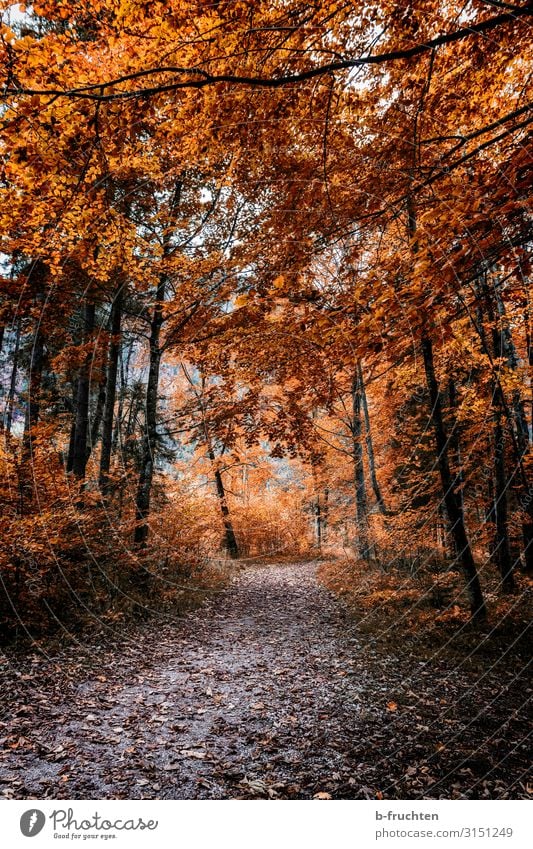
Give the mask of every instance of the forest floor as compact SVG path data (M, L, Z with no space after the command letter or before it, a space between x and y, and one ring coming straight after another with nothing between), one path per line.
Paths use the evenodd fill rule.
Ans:
M15 662L14 654L4 660L2 696L6 703L0 723L0 794L7 798L157 798L164 799L233 798L525 798L528 765L527 682L510 663L463 663L443 652L422 656L407 650L396 652L363 634L349 611L317 581L315 562L248 566L235 577L228 588L175 622L148 621L129 630L128 638L72 644L50 659L34 652Z

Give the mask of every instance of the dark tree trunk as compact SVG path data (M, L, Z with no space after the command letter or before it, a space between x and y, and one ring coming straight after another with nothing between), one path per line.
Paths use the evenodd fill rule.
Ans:
M510 549L508 533L508 526L507 483L505 465L505 438L502 423L501 410L497 410L494 431L494 478L495 482L494 491L493 516L495 531L492 558L500 573L504 592L513 592L515 588L512 559Z
M104 409L106 394L107 373L105 365L108 354L108 347L107 344L103 355L104 363L98 385L98 390L93 418L90 423L87 451L87 462L98 441Z
M324 497L322 513L322 538L324 542L327 542L328 534L329 512L329 489L326 487L324 490Z
M124 363L123 351L126 346L121 345L119 351L120 375L120 386L117 415L112 441L112 451L119 451L122 458L124 455L124 441L122 429L123 428L124 408L130 368L130 363L134 344L130 343L128 347L128 352Z
M508 484L506 474L505 451L505 433L502 424L502 394L497 383L493 381L492 388L493 405L495 409L494 438L494 498L492 512L494 524L494 543L491 557L501 576L503 592L513 592L515 588L512 559L510 549L508 531ZM506 339L503 327L498 331L489 291L486 287L488 315L492 328L493 355L495 359L506 356L512 369L517 365L513 348L508 346L510 341ZM517 426L518 447L521 445L520 432L520 399L514 398L515 416L518 409L518 418L514 418ZM498 312L501 320L503 316L503 306L495 287ZM520 449L521 457L524 452Z
M361 362L358 361L357 370L358 368L358 378L360 386L362 404L365 423L365 438L367 453L370 478L376 502L381 513L386 515L386 509L377 478L373 445L369 412L362 369Z
M150 361L148 371L148 382L146 390L145 420L141 451L141 464L135 502L135 514L137 521L133 538L135 543L144 547L149 534L148 519L154 474L157 437L157 398L159 386L159 371L161 364L161 329L163 325L163 304L165 300L167 281L167 274L162 271L156 288L154 310L150 327ZM167 256L171 248L171 230L175 222L180 200L182 186L180 180L176 186L170 204L169 226L163 238L163 255Z
M216 460L212 448L209 448L209 457L213 466L217 493L224 526L225 546L229 555L233 559L239 558L239 549L230 514L224 484L220 470L216 466Z
M88 460L98 440L100 432L100 428L104 409L106 393L106 386L107 376L104 368L100 380L98 387L98 393L94 415L90 424L90 435L87 448L87 460Z
M511 417L498 374L493 370L492 385L492 402L494 410L494 476L493 499L489 518L494 522L494 541L491 552L491 559L501 575L503 592L513 592L515 587L508 529L508 493L509 485L506 472L505 445L505 432L501 418L506 414L519 468L523 471L522 460L528 449L527 427L523 405L520 398L520 393L513 393ZM505 359L512 370L516 369L518 363L510 331L506 328L504 319L505 311L496 280L492 291L485 276L482 281L481 288L488 319L491 327L493 361ZM481 306L479 310L480 330L483 345L487 350L487 340L483 325L483 312Z
M510 368L514 371L518 366L518 357L511 330L505 314L505 307L501 297L501 292L496 284L495 291L496 304L499 317L502 324L499 335L499 350L494 355L505 357ZM519 391L515 390L512 395L512 406L518 445L522 457L528 452L530 439L525 407Z
M146 392L145 415L145 424L141 452L141 460L136 497L136 518L137 522L134 534L134 542L142 546L146 544L149 533L148 519L150 511L151 490L154 473L157 436L157 409L160 366L162 353L160 339L163 322L163 304L166 296L167 276L163 271L159 277L155 295L155 304L151 324L149 358L149 372ZM181 195L182 185L178 180L170 203L169 214L169 224L163 238L163 255L167 256L171 248L171 232L176 220Z
M142 442L141 459L136 498L136 515L137 523L134 535L134 542L140 545L145 545L149 533L148 518L150 510L151 491L154 472L157 435L157 408L159 377L161 357L160 338L163 319L163 305L166 289L166 275L162 274L159 279L156 293L154 310L151 325L148 381L146 393L145 418L145 424Z
M512 404L513 410L509 408L499 376L493 364L493 387L494 403L499 406L508 421L513 455L515 459L518 476L521 482L522 493L518 503L525 516L522 523L524 566L526 573L533 574L533 488L530 483L523 461L530 448L529 432L523 404L519 395L514 395ZM502 329L502 341L493 345L493 350L498 350L507 357L508 363L513 369L516 365L516 355L509 330ZM488 316L495 328L495 313L492 296L485 276L479 284L487 309ZM479 312L475 328L478 333L484 353L491 359L491 353L484 330L482 313ZM500 333L495 329L493 339L497 339ZM501 317L503 313L503 303L498 308ZM528 360L532 353L528 347Z
M449 442L444 423L441 394L434 367L433 346L430 337L423 332L421 343L425 374L430 403L430 414L435 437L435 444L444 502L450 526L450 532L454 543L455 555L462 567L466 582L472 620L478 623L486 620L487 612L477 569L468 539L461 500L455 492L456 481L451 472L448 451ZM413 255L419 251L416 240L417 224L414 197L410 193L407 200L407 212L408 218L407 231L412 243Z
M533 522L528 515L528 519L523 523L522 530L524 549L524 571L529 575L533 575ZM530 503L533 496L530 492L530 502L525 506L529 513L531 512Z
M459 432L459 428L456 416L457 398L456 386L453 378L450 378L448 386L448 393L451 423L451 428L449 438L449 444L454 456L455 466L457 470L454 484L459 493L459 500L462 508L464 511L464 493L463 489L464 483L461 448Z
M75 426L73 446L72 471L76 477L81 480L85 477L86 466L88 457L87 449L88 445L89 408L90 394L90 379L91 373L92 351L88 350L85 355L78 379L75 417ZM83 337L85 346L89 344L94 330L95 316L95 303L86 302L84 310L84 333Z
M44 342L42 333L38 325L35 333L31 352L28 396L25 419L24 438L24 443L27 449L31 451L31 440L32 430L39 420L40 404L40 397L44 356Z
M35 330L31 352L28 387L28 391L23 438L22 453L20 465L20 482L21 490L20 494L21 510L23 503L31 501L34 493L35 477L32 471L33 447L32 441L34 429L39 420L40 408L40 400L44 359L44 342L43 335L38 322Z
M107 495L109 488L109 476L112 448L114 416L118 367L121 343L120 335L121 331L123 284L120 283L113 302L111 316L111 339L109 349L107 370L105 403L102 428L102 439L99 478L99 486L102 493Z
M519 391L515 390L512 396L512 409L516 438L516 448L519 455L518 461L523 469L522 460L530 452L530 436L525 407ZM523 489L522 503L525 508L526 517L522 526L522 533L524 548L524 555L526 570L529 574L533 574L533 526L532 489L526 479ZM504 322L501 332L501 355L506 357L509 367L514 370L518 365L518 359L511 331L508 324ZM504 306L498 289L495 296L499 315L502 321L505 315ZM531 352L528 348L528 365L532 365L532 357ZM514 588L512 583L507 588L510 592Z
M320 552L323 539L323 515L320 494L320 486L318 478L318 470L316 462L312 461L311 466L313 486L314 501L312 505L314 520L314 524L317 548ZM316 411L313 409L312 417L316 418Z
M202 408L203 427L208 456L213 470L218 498L224 527L224 541L225 547L229 555L233 559L237 559L240 555L239 549L232 522L221 472L218 467L214 450L207 424L205 416L205 412Z
M315 524L317 544L317 548L321 551L322 541L322 514L320 498L320 493L317 493L315 500Z
M363 460L362 429L362 419L361 415L362 397L361 385L358 375L358 369L356 368L352 383L352 425L354 478L356 501L356 521L358 540L358 548L360 556L366 560L370 557L368 537L368 511Z
M449 519L457 557L464 571L470 603L471 616L474 621L483 621L486 617L486 608L475 562L471 550L466 530L461 502L455 491L455 481L450 469L448 453L448 440L443 419L441 395L435 373L432 342L425 334L422 339L422 352L431 408L431 418L434 430L438 465L446 510Z
M14 348L12 362L12 367L10 381L10 385L7 400L5 418L5 429L8 434L11 432L16 385L18 373L19 353L20 348L21 322L20 317L17 322Z
M73 466L74 450L74 446L76 430L76 406L78 386L77 378L73 380L72 389L72 418L70 430L69 441L66 464L66 472L72 472Z

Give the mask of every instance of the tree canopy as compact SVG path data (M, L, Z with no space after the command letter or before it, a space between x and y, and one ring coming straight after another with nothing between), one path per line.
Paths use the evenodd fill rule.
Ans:
M353 553L361 565L419 577L421 589L453 583L453 600L479 622L487 616L486 596L512 593L533 567L532 352L530 287L532 3L383 0L369 3L223 0L50 2L23 7L2 2L0 227L3 414L2 538L3 612L9 633L23 608L44 628L67 598L112 616L118 597L140 604L147 596L168 598L172 581L216 556L246 556L312 547Z

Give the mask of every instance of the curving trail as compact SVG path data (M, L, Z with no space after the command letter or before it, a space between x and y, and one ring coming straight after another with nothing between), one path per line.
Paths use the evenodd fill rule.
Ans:
M483 776L494 799L499 779L485 753L469 741L472 762L467 767L445 739L459 741L473 714L468 702L459 710L441 695L453 696L455 686L468 690L468 681L452 678L446 665L432 668L379 653L358 639L354 621L316 580L314 563L249 567L237 576L227 590L174 624L142 626L130 643L115 651L96 649L89 670L72 681L66 672L36 686L34 675L26 675L26 694L14 716L6 713L0 725L6 748L0 762L0 793L17 798L310 798L319 793L345 798L462 796L462 788L480 779L474 795L483 796ZM521 754L514 752L517 781L521 773ZM511 761L502 766L508 787ZM406 682L416 670L418 686Z

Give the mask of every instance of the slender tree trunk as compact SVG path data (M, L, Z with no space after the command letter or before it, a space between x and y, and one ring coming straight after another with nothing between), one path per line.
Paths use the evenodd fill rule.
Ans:
M123 351L126 346L121 344L119 351L120 375L120 386L118 406L116 421L112 442L112 451L120 451L122 458L124 455L124 442L123 431L124 405L128 383L130 364L133 349L133 345L131 342L127 348L128 352L124 363Z
M515 588L513 572L513 566L509 543L507 517L508 510L507 499L507 483L505 465L505 438L501 410L497 409L494 430L494 477L495 481L494 492L493 513L495 530L494 543L494 549L492 553L492 558L500 573L504 592L513 592Z
M92 351L88 350L85 355L84 361L80 370L77 384L76 415L73 448L72 470L77 479L82 480L85 476L86 467L88 456L87 451L88 435L90 388L90 377L92 357ZM86 302L84 310L84 344L89 345L94 330L95 316L95 303Z
M325 543L327 542L328 534L329 512L329 489L326 487L324 490L324 497L322 515L322 538Z
M42 383L42 376L44 361L44 339L38 320L34 334L30 360L28 391L20 467L21 495L20 493L21 509L23 503L31 501L33 497L35 478L32 470L34 429L39 420L40 408L40 399Z
M478 622L486 620L487 612L477 569L466 530L462 505L455 491L456 481L451 472L448 451L449 442L444 423L441 394L434 367L433 348L432 342L426 331L422 333L421 344L427 387L429 392L431 419L434 431L436 452L445 508L447 513L456 556L462 567L465 576L472 620ZM407 199L407 231L412 244L412 251L415 256L419 250L416 239L417 223L414 197L410 193Z
M502 394L496 381L492 380L492 395L495 412L494 433L494 497L492 511L492 516L494 523L494 542L491 557L502 578L502 588L504 592L514 592L515 586L508 532L508 483L506 474L505 451L505 433L502 421ZM488 316L492 328L492 341L493 357L497 359L506 356L511 368L515 368L517 364L514 352L506 339L503 326L498 329L490 292L485 280L484 287ZM520 398L514 400L515 424L517 428L517 437L522 457L522 449L520 435ZM503 316L503 303L498 303L497 284L495 284L495 294L500 320Z
M376 502L381 513L386 515L386 509L377 478L373 445L369 412L363 374L360 360L357 364L359 386L360 384L361 397L365 423L365 438L367 453L370 478Z
M14 402L18 372L21 329L21 320L19 316L17 321L16 330L14 352L13 350L12 366L9 390L7 400L5 418L5 429L8 434L11 432L13 413Z
M502 326L499 334L499 352L495 355L506 357L509 368L515 371L519 363L517 352L506 315L505 308L497 282L495 288L495 296L498 315ZM530 436L524 402L521 397L519 390L515 390L512 395L512 406L518 445L522 457L529 451Z
M457 393L454 379L450 377L448 385L448 394L451 424L449 438L449 444L454 456L454 464L457 471L455 477L455 486L458 490L461 507L464 511L464 479L461 448L458 424L456 416L457 400Z
M107 375L104 368L98 386L98 393L94 415L90 424L90 436L88 440L87 451L87 462L97 442L99 437L105 403Z
M362 403L362 392L357 369L356 367L352 383L352 426L354 477L356 500L356 520L359 554L363 559L368 560L370 556L368 536L368 511L363 460L362 427L361 407Z
M237 559L239 556L239 549L231 518L221 471L217 468L215 455L212 447L209 444L208 451L208 455L213 467L216 486L219 503L223 521L225 536L225 546L231 559Z
M72 417L69 438L69 442L66 461L66 470L68 474L73 471L74 450L76 431L77 411L76 413L78 390L78 379L79 375L73 375L72 384L72 403L71 405ZM77 345L81 344L83 337L83 330L80 335L76 328L73 338L73 343Z
M315 527L316 531L317 547L320 552L322 545L322 517L320 497L320 493L317 493L315 500Z
M121 281L113 302L111 316L111 338L108 356L105 402L102 429L102 439L99 476L99 486L102 493L107 494L109 490L109 475L112 447L114 415L118 366L121 342L120 338L122 313L123 284Z
M525 572L533 575L533 487L529 479L524 463L524 458L530 449L530 440L529 431L523 405L517 411L515 403L513 410L509 409L501 382L497 373L493 367L493 393L495 401L505 415L508 422L513 454L516 464L516 470L521 483L522 493L518 504L524 515L522 526L524 565ZM491 293L488 286L486 278L480 282L480 290L484 297L489 317L495 326L494 312ZM487 341L483 326L483 316L480 312L478 322L474 323L475 328L478 333L484 353L491 359L491 351ZM493 350L500 349L497 344Z
M472 618L475 622L486 619L486 608L475 562L471 550L466 530L463 512L460 501L455 491L455 482L450 469L448 454L448 441L443 418L441 396L434 368L433 347L429 337L425 334L422 339L422 351L425 371L431 406L431 416L435 437L438 465L441 481L444 501L451 527L451 531L458 559L462 566L466 580Z
M76 408L78 380L75 378L72 385L72 418L69 437L69 443L66 464L66 472L72 472L73 466L74 450L74 446L76 430Z
M322 525L323 521L322 508L320 496L320 487L319 483L316 463L312 461L311 466L313 485L313 490L314 500L312 505L313 509L315 532L317 548L320 552L322 545L322 541L323 537L322 532ZM313 411L313 419L315 416L317 411Z
M98 386L98 390L94 415L90 422L89 435L87 449L87 462L98 441L100 433L100 428L104 410L106 393L107 373L105 364L108 356L108 345L107 343L103 354L103 366Z
M137 522L134 534L134 543L145 547L149 532L148 518L150 511L151 491L154 473L157 436L157 407L160 366L162 353L160 339L163 322L163 306L166 294L167 278L166 271L160 274L156 290L154 309L151 324L149 355L149 369L145 408L145 424L141 452L141 460L136 497L136 518ZM167 256L171 248L171 232L175 224L181 195L182 185L178 180L170 204L169 213L169 222L163 238L163 255Z
M531 439L524 402L519 391L515 390L512 395L512 408L517 450L519 454L518 462L522 464L523 459L529 452L531 448ZM522 498L522 502L525 507L526 517L522 525L522 532L526 572L533 575L533 530L532 487L526 480ZM501 331L501 355L506 357L509 367L514 370L518 367L518 358L511 331L508 323L505 319L505 310L499 289L496 285L496 303L500 319L503 323ZM533 366L533 359L530 344L528 339L528 366ZM512 575L507 588L510 592L513 588Z
M31 353L28 398L25 418L24 441L27 448L31 451L31 440L32 430L39 420L40 406L40 396L42 380L42 375L44 355L44 342L42 333L39 327L36 328Z
M161 357L160 338L163 319L163 303L165 299L167 277L161 273L156 292L154 311L151 323L148 384L147 385L145 411L145 425L142 442L141 455L141 461L136 498L136 514L137 524L135 529L134 538L135 543L145 545L149 533L148 518L150 510L151 491L154 473L157 435L157 408L159 377Z

